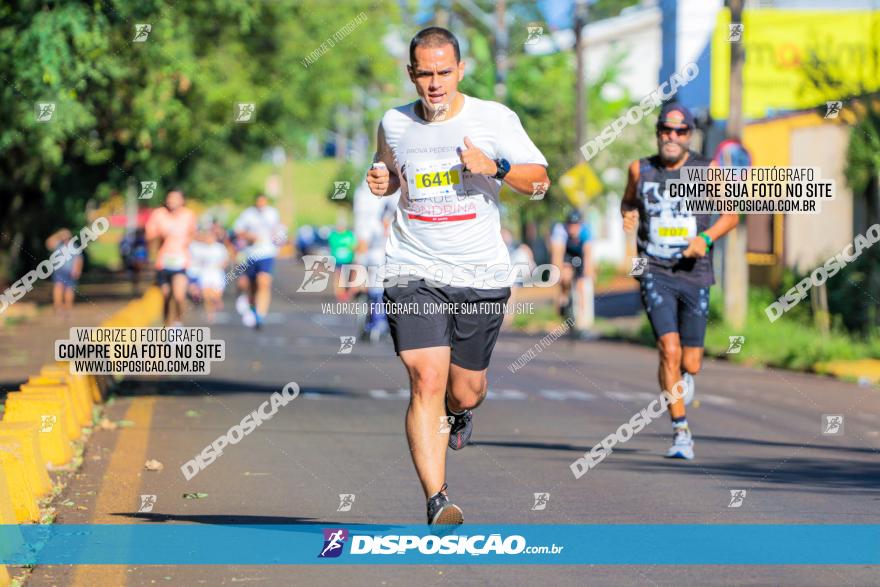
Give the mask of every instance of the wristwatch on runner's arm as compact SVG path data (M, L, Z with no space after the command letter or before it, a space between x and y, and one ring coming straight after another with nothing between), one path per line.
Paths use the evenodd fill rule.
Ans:
M509 161L503 158L498 159L494 159L497 169L496 173L493 178L501 180L508 174L511 168Z

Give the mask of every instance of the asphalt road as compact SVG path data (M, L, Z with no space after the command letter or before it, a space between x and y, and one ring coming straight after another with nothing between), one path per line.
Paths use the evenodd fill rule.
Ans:
M698 456L692 463L662 459L671 431L665 416L628 441L583 478L575 480L568 465L656 397L656 355L651 349L621 343L556 340L515 373L507 368L541 337L503 334L496 348L489 374L491 395L476 413L473 445L448 456L449 492L464 510L466 523L505 524L565 524L880 523L880 393L877 389L781 370L755 370L709 359L697 380L698 405L688 411ZM281 265L268 326L259 332L243 328L229 302L211 336L225 340L228 358L204 378L129 379L108 411L113 420L128 419L133 426L96 431L86 449L83 467L64 492L57 523L270 524L316 523L334 525L423 523L425 504L410 460L403 430L408 380L389 343L357 343L349 354L340 354L340 337L355 334L354 317L321 312L331 298L294 293L302 275L291 263ZM676 566L676 553L689 549L688 535L669 534L669 565L571 566L402 566L37 566L27 585L459 585L880 585L880 568L864 566ZM301 386L301 395L188 482L178 468L291 380ZM823 414L845 415L843 434L823 435ZM157 496L152 512L138 513L143 493ZM339 513L339 494L355 494L352 510ZM732 489L747 491L741 507L729 507ZM145 459L156 459L166 466L161 472L143 471ZM545 509L535 509L534 493L550 493ZM580 548L602 549L600 533ZM189 316L189 325L204 325L200 310ZM183 500L184 492L206 492L203 499Z

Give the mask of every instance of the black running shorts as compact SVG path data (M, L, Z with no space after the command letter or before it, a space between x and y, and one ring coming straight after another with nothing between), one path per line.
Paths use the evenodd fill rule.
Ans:
M709 287L701 287L682 279L662 273L646 272L640 280L641 299L656 338L668 333L675 332L679 333L681 345L688 347L703 347L709 312Z
M396 353L408 350L445 346L451 347L451 362L462 368L479 371L488 367L504 316L504 306L510 296L511 288L491 289L481 289L447 286L431 287L422 279L400 286L387 286L383 297Z

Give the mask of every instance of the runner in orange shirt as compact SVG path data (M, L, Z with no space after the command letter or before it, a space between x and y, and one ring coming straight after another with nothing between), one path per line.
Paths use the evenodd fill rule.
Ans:
M151 243L156 242L159 246L156 256L157 282L161 289L164 301L163 317L165 326L180 326L183 312L188 281L186 273L190 261L189 246L196 232L196 221L195 214L185 206L184 195L181 189L174 188L167 193L164 206L153 211L146 225L146 239Z

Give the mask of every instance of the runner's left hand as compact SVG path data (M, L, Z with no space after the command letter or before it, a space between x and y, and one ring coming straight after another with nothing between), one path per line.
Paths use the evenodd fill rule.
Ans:
M459 150L460 159L465 169L471 173L491 176L497 174L497 167L494 161L486 156L483 152L472 143L468 137L464 137L465 148Z
M682 256L688 258L695 258L705 257L707 250L707 245L704 239L698 236L690 240L687 248L682 252Z

